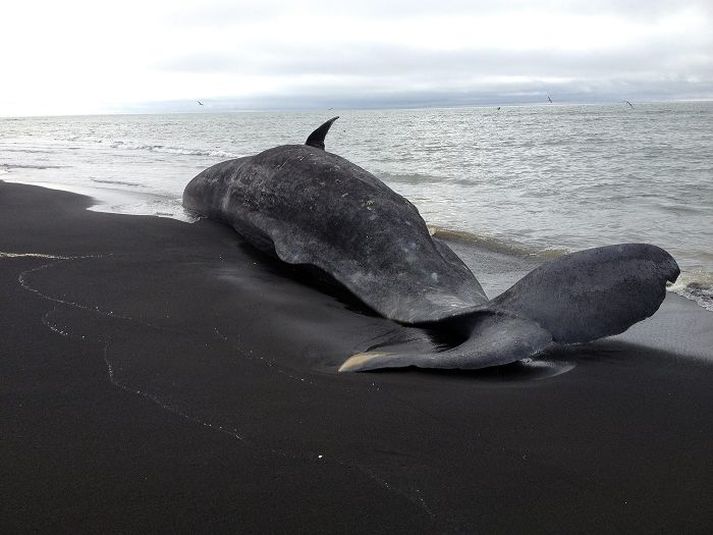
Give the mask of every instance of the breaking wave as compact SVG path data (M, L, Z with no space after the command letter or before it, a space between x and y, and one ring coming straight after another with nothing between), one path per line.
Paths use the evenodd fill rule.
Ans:
M445 182L446 178L426 174L418 173L405 174L399 173L394 173L382 171L383 172L377 172L377 176L386 182L393 182L414 185L429 183L435 183L439 184Z
M56 165L32 164L0 164L0 172L9 173L13 169L36 169L40 170L47 169L60 169L66 166Z
M695 302L700 306L705 309L713 312L713 273L700 271L682 272L676 282L668 287L668 290Z
M150 152L193 156L203 156L221 158L236 158L241 156L237 154L217 149L206 149L192 148L154 143L148 143L132 142L107 138L89 137L70 136L63 141L77 141L104 145L114 149L146 151Z
M432 236L448 241L459 243L488 250L489 251L512 256L534 259L539 259L543 261L556 258L570 252L568 249L548 248L535 248L519 242L465 231L429 225L429 231Z
M95 183L126 186L131 187L145 187L141 184L127 181L114 180L104 179L90 178L91 181Z

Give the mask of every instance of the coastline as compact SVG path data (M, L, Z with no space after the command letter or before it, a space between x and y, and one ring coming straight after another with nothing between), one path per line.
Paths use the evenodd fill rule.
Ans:
M0 283L3 289L0 348L3 438L0 448L0 526L3 532L137 531L432 532L549 532L704 531L713 523L708 497L713 481L709 463L713 432L710 425L713 315L670 293L658 314L617 337L548 354L540 366L515 365L476 372L391 371L365 374L336 374L334 370L349 355L383 340L424 335L374 316L338 289L325 291L300 271L281 266L252 251L231 229L205 220L191 225L172 219L91 212L88 197L0 181L0 251L17 255L0 257ZM503 261L493 254L488 264L496 274ZM485 277L493 289L503 280Z

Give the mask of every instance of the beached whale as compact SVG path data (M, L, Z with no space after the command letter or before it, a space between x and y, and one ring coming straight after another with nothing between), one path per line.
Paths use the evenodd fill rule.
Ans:
M674 259L663 249L647 244L625 244L587 250L564 256L537 268L496 299L489 300L473 273L445 243L431 236L416 208L370 173L347 160L325 151L324 139L336 116L311 133L304 145L282 145L254 155L219 163L201 172L184 188L183 206L202 215L229 224L256 247L288 263L313 265L330 275L375 311L399 323L457 326L464 333L458 346L431 351L411 351L407 345L383 347L347 358L340 372L404 366L474 369L513 362L540 353L552 344L583 342L618 333L655 312L664 299L666 282L675 280L680 272Z

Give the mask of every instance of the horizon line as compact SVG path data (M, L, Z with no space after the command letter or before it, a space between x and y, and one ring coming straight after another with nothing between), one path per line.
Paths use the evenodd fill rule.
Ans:
M227 103L216 109L178 109L143 111L120 110L83 113L44 113L16 115L0 114L0 120L13 119L68 117L115 116L124 115L181 115L190 114L203 115L233 113L305 113L323 111L367 111L448 109L526 107L593 106L610 106L616 104L625 104L627 100L643 105L650 104L713 102L713 96L703 97L638 99L634 98L624 99L587 100L569 99L554 102L526 101L490 101L486 103L428 103L416 104L405 102L401 105L397 103L365 105L354 104L346 106L335 106L330 107L312 106L238 107L232 108ZM165 105L188 105L196 99L187 99L164 101L157 101L145 107ZM203 99L204 104L210 103L212 99Z

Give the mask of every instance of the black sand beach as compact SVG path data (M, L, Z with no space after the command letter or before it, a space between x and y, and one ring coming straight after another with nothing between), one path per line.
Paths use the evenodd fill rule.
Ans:
M663 532L710 533L713 523L713 315L672 294L656 315L621 336L550 353L538 361L469 373L408 370L338 375L335 370L347 356L387 341L413 338L430 345L427 334L380 319L335 287L326 289L302 270L287 268L253 251L229 228L207 221L191 224L160 218L87 212L91 199L68 193L0 182L0 533L259 532L298 533L598 533ZM506 258L483 251L483 282L490 294L503 282L492 274L519 271Z

